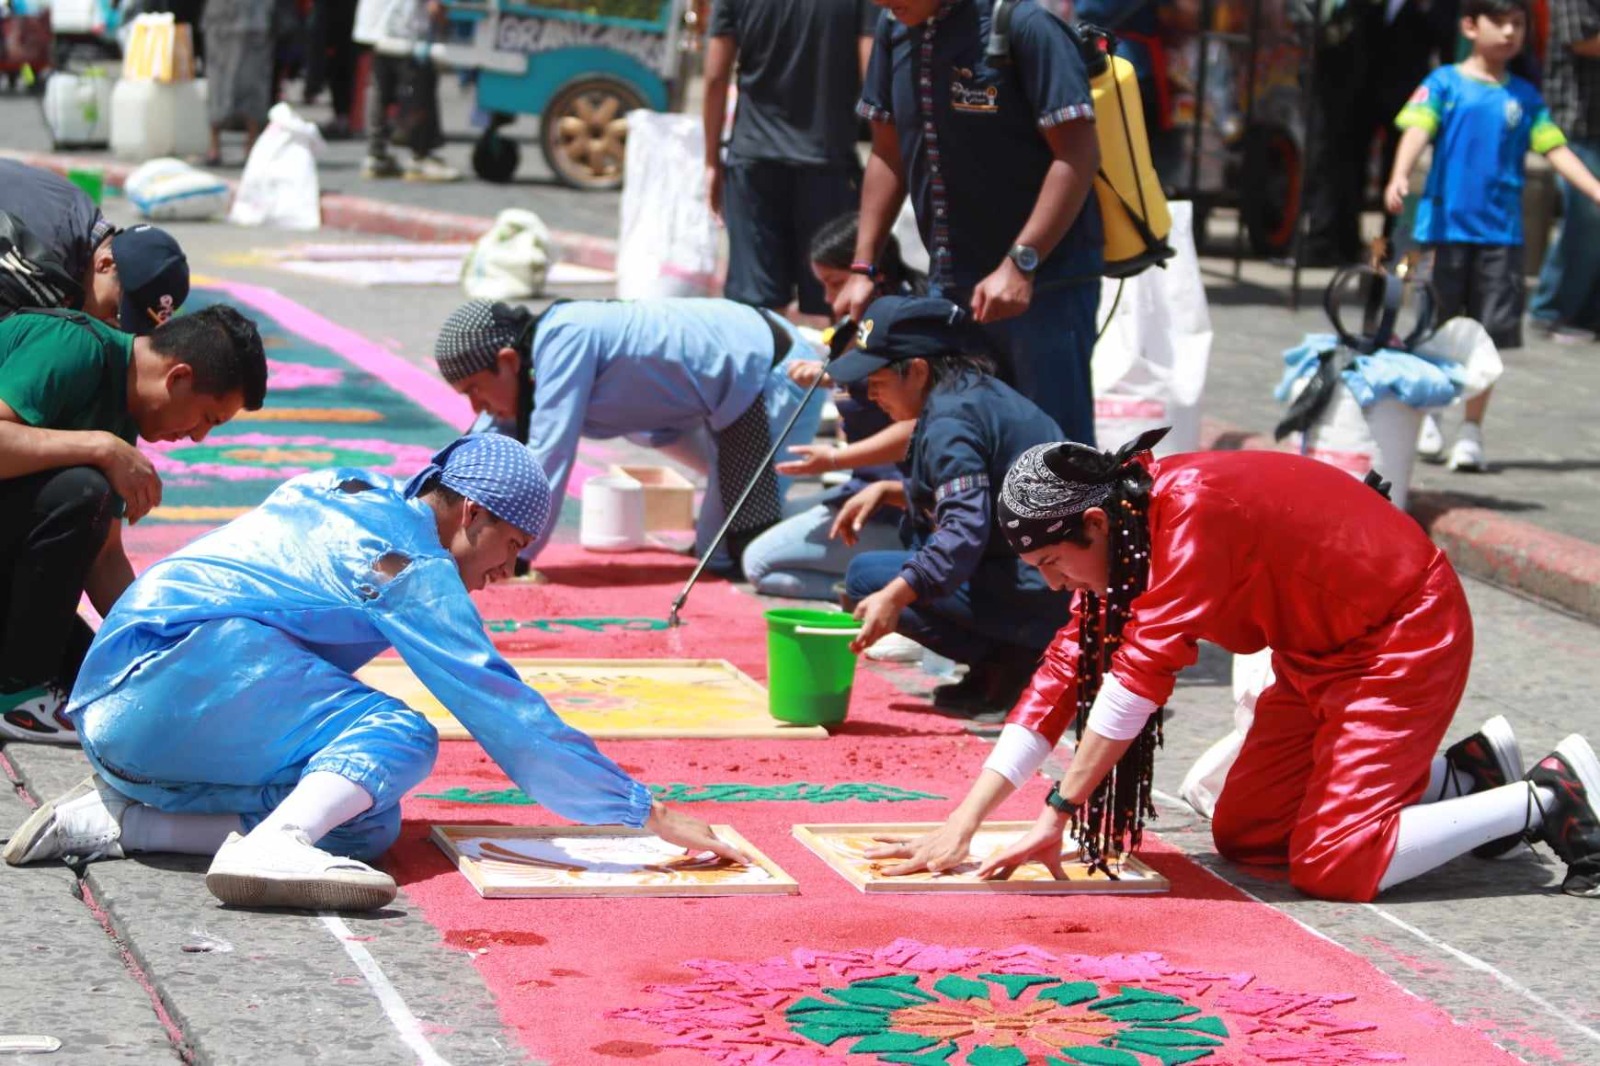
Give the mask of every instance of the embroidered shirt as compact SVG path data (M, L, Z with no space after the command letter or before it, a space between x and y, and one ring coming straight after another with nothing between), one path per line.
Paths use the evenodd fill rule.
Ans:
M940 296L963 302L976 284L1000 265L1031 214L1053 155L1041 131L1065 122L1094 120L1093 105L1085 66L1059 20L1029 0L1018 0L1010 28L1010 63L997 68L985 61L993 0L947 0L927 23L910 28L886 14L879 23L858 113L871 121L893 123L921 237L931 253L930 280ZM1096 198L1090 196L1070 229L1036 273L1038 283L1098 278L1102 263L1102 231Z
M1473 78L1454 65L1438 68L1425 79L1395 120L1397 127L1425 129L1434 139L1434 157L1416 216L1414 235L1420 243L1456 243L1513 246L1523 244L1522 195L1527 150L1545 153L1565 144L1567 139L1552 120L1538 91L1531 83L1512 75L1496 85Z

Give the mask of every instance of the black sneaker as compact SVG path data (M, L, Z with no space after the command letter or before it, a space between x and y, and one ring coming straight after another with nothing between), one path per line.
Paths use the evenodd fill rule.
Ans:
M1452 773L1446 778L1444 800L1456 795L1475 794L1522 780L1524 772L1520 746L1506 717L1497 715L1485 721L1479 731L1465 738L1446 750L1445 759ZM1478 847L1472 852L1475 856L1488 859L1496 858L1516 848L1521 839L1520 835L1513 835ZM1456 771L1472 779L1472 787L1465 792L1459 792L1454 784Z
M1552 805L1540 804L1543 821L1535 836L1550 846L1569 866L1562 888L1569 895L1600 898L1600 816L1594 803L1600 795L1600 761L1587 741L1576 733L1563 739L1553 753L1542 760L1526 775L1526 780L1537 789L1548 789L1556 796Z
M970 664L966 676L957 682L940 686L934 690L931 703L937 713L981 723L995 723L1004 721L1031 680L1031 673L1021 673L987 662Z

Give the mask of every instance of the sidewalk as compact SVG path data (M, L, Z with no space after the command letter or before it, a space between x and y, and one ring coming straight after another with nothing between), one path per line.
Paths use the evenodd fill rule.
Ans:
M1511 353L1486 426L1492 473L1471 475L1419 464L1413 478L1412 511L1464 572L1537 597L1592 619L1600 619L1600 421L1600 347L1561 347L1529 334L1525 349ZM324 221L329 228L418 240L471 240L486 229L495 212L510 205L532 208L552 226L569 262L602 269L614 267L618 194L582 192L557 185L544 172L529 119L510 130L524 142L522 174L516 183L498 187L472 179L447 185L359 179L364 142L332 143L322 161ZM1271 447L1270 432L1282 411L1271 395L1281 369L1280 353L1307 333L1327 329L1319 299L1328 271L1306 271L1300 312L1287 309L1288 270L1265 263L1249 262L1237 282L1226 259L1203 258L1215 334L1205 406L1209 447ZM25 97L0 97L0 152L60 170L70 158L53 154L35 100ZM445 156L470 174L470 99L448 79L441 92L446 128L455 132ZM72 156L104 167L113 186L131 169L101 152ZM326 118L324 106L303 109L308 118ZM226 145L230 159L239 160L237 141ZM1459 414L1446 418L1448 434ZM220 171L233 178L237 167Z

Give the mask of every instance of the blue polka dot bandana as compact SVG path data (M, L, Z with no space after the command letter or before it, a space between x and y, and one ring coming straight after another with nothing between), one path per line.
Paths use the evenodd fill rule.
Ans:
M526 447L512 438L498 433L489 432L461 437L433 456L431 464L407 482L405 495L415 497L436 478L443 486L484 507L501 520L536 538L543 532L550 516L551 492L545 472Z

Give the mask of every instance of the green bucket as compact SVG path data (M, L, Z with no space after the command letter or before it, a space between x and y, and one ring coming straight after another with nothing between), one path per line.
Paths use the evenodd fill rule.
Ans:
M847 714L857 659L849 646L852 638L860 632L860 625L850 614L803 609L778 609L767 612L769 667L769 710L773 717L784 722L806 725L827 725L842 722Z

